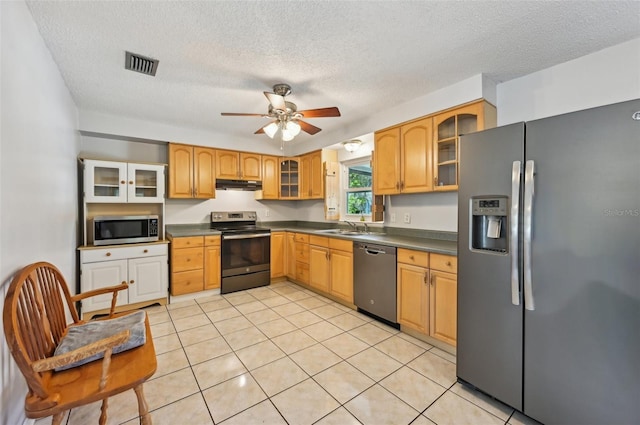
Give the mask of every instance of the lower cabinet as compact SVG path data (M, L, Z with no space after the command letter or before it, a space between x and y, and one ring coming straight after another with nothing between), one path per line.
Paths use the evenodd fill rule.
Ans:
M404 249L398 249L397 282L397 301L398 321L401 325L455 346L456 342L457 310L457 264L456 257L452 256Z
M117 303L118 307L152 301L158 301L166 303L168 282L168 271L167 267L168 253L167 244L139 244L141 245L80 249L81 275L81 291L84 292L124 283L128 285L128 290L119 292ZM111 305L112 295L106 294L82 300L82 313L96 312L109 309Z
M285 262L286 254L285 245L286 241L285 232L271 232L270 239L270 279L285 277Z
M326 292L347 302L353 303L353 241L335 238L331 238L311 235L309 242L309 246L310 258L309 262L310 272L309 285L321 291Z
M309 234L295 233L294 239L295 253L295 280L305 284L309 284L310 274L309 257L310 253L309 240Z
M171 275L170 294L176 296L211 289L219 288L221 279L220 264L220 236L195 236L174 238L171 241Z
M285 239L285 276L291 279L296 279L296 264L295 255L296 251L295 242L295 232L286 232Z

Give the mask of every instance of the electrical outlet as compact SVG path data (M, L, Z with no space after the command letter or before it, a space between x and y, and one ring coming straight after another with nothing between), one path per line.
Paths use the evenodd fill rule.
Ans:
M390 217L390 221L393 223L397 222L396 221L396 215L395 213L391 213Z
M265 212L265 217L270 217L270 210L266 209Z
M409 224L411 221L411 217L410 213L405 213L404 216L404 223Z

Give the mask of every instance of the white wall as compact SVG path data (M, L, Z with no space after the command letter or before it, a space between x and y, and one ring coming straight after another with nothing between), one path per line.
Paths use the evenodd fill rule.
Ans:
M497 88L498 126L516 122L536 119L619 102L640 98L640 38L638 38L516 79L499 84Z
M39 260L51 261L60 268L75 292L75 281L77 236L77 182L76 159L80 145L78 132L78 111L58 70L35 25L25 2L0 2L1 26L1 73L0 204L0 282L2 303L8 285L14 273L27 264ZM7 349L3 334L0 355L1 375L0 424L21 424L24 420L24 400L26 385Z

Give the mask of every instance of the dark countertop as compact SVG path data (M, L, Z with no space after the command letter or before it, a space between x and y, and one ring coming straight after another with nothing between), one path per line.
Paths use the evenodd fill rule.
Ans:
M457 255L457 235L452 232L444 232L413 229L371 227L371 232L367 234L349 235L322 232L330 229L338 227L329 223L297 222L261 222L258 226L269 228L273 231L284 231L295 232L362 242L366 242L403 248L452 255ZM196 236L219 235L219 231L210 229L208 223L166 225L167 238ZM375 234L383 231L385 234Z

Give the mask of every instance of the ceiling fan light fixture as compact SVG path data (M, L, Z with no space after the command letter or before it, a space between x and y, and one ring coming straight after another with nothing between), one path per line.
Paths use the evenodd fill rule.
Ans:
M272 139L273 139L275 135L279 128L278 124L275 121L270 123L263 128L265 133Z
M288 132L292 134L293 137L297 136L300 132L301 130L301 126L295 121L288 121L285 128Z
M295 138L295 134L291 131L286 128L285 127L282 131L282 140L286 142L293 140Z
M342 144L345 150L352 153L356 151L361 147L362 141L358 139L353 139L351 140L342 142Z

